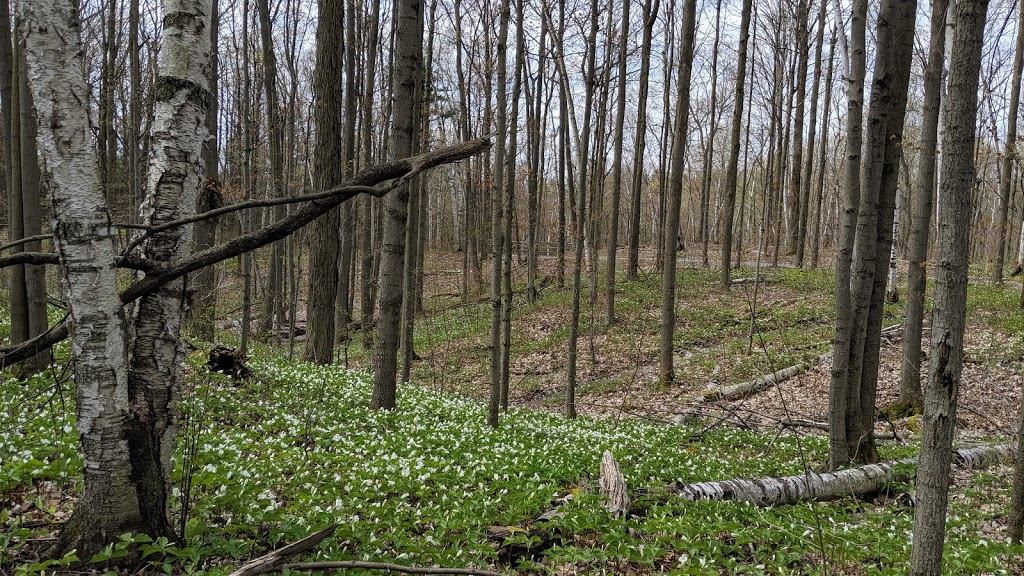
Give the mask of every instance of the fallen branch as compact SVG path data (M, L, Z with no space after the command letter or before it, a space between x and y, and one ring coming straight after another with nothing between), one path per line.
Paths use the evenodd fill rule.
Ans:
M808 500L822 501L847 496L860 496L878 492L886 483L910 481L914 476L917 457L889 463L872 464L831 473L820 473L809 472L795 476L729 480L688 484L675 487L672 491L679 497L686 500L726 500L748 502L763 506L785 505ZM956 465L969 470L981 469L1003 461L1012 461L1016 450L1012 444L961 449L954 452L953 458Z
M757 393L773 385L781 383L802 373L831 357L831 352L819 356L811 361L790 366L754 380L721 388L704 394L703 402L728 401L735 401Z
M408 566L392 563L357 561L325 561L321 562L300 563L283 565L281 569L308 571L315 570L351 569L359 568L361 569L380 570L409 574L429 574L489 576L506 576L502 573L480 569L466 568L422 567Z
M303 539L250 561L230 574L229 576L256 576L262 574L288 570L305 571L320 570L353 569L357 568L413 574L451 574L485 576L505 576L501 573L490 571L465 568L450 568L416 567L383 562L353 561L328 561L295 563L287 564L288 560L312 548L333 534L337 527L336 523Z
M289 559L312 548L333 534L337 527L337 523L328 527L289 545L252 560L233 572L228 576L254 576L265 573L279 570Z
M766 376L750 381L729 386L705 393L703 397L703 402L730 401L735 401L755 394L773 385L779 384L802 373L826 360L831 358L833 352L828 352L809 361L784 368ZM902 331L902 324L898 324L883 329L881 333L883 337L893 337Z

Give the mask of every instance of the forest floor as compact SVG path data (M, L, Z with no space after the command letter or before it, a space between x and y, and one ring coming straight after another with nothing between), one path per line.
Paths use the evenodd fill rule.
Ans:
M720 289L717 270L684 260L679 279L674 386L657 381L661 277L650 272L616 286L616 323L604 324L604 287L591 305L585 285L581 319L577 421L562 419L571 292L554 281L553 259L543 259L545 284L536 303L525 302L523 265L516 268L511 347L511 405L498 431L485 425L491 307L485 291L461 298L461 255L451 253L428 261L424 314L417 319L412 384L400 387L398 411L383 413L366 409L371 387L367 373L288 361L286 347L255 346L252 379L241 384L204 370L204 343L189 355L181 407L182 423L172 504L176 525L185 510L185 540L169 542L128 534L75 573L100 574L135 546L146 554L124 573L166 572L223 575L242 562L330 523L339 522L338 532L319 547L319 558L376 560L455 567L478 566L521 574L904 574L913 517L911 485L894 484L875 497L764 508L729 502L683 502L668 496L679 483L805 473L822 469L828 446L817 424L825 423L834 309L831 271L778 267L759 270L764 281ZM68 374L56 371L26 381L0 381L0 576L66 571L70 560L45 561L39 556L74 507L80 466ZM1017 307L1018 281L999 287L975 280L969 285L966 354L956 443L1005 443L1014 439L1024 367L1024 313ZM1012 468L1004 463L980 472L955 471L951 493L946 574L1024 574L1024 548L1007 545L1002 533ZM637 507L629 518L610 518L597 491L598 462L604 449L616 454ZM882 457L890 460L914 456L919 439L915 417L877 423ZM812 363L811 369L740 401L708 402L704 395L799 363ZM883 344L878 406L896 399L902 340L892 335ZM370 356L357 336L342 354L350 368L368 368ZM886 305L884 326L902 323L903 302ZM224 294L234 294L237 278L226 269ZM733 277L754 278L754 270L743 267ZM537 517L554 509L559 513L541 522Z
M661 276L643 272L638 280L616 284L616 324L603 322L606 303L603 283L592 302L585 283L581 308L577 398L578 412L605 418L636 417L669 423L683 419L766 431L796 424L805 433L824 434L813 425L826 423L834 320L833 272L829 269L801 270L783 261L779 267L764 266L759 273L764 282L739 284L727 291L718 286L718 269L682 259L678 289L675 367L678 381L670 387L658 384ZM958 436L964 441L1011 437L1016 433L1024 367L1024 313L1016 307L1021 284L1013 278L1000 288L976 277L970 283ZM424 300L427 311L417 322L415 344L420 360L413 365L412 378L416 383L484 400L489 390L490 301L486 293L460 300L461 255L436 258L428 269ZM559 412L564 404L567 346L571 290L555 286L554 258L542 259L542 276L548 283L536 303L526 303L524 265L516 268L510 363L510 403ZM897 400L903 341L898 331L883 338L877 402L880 409ZM750 381L797 364L810 364L809 369L747 398L726 402L707 402L704 396L726 386ZM881 416L876 432L910 442L918 431L915 417L889 420ZM885 306L884 327L902 324L905 299ZM368 367L368 356L358 343L348 350L352 367ZM930 331L925 328L921 371L926 375ZM733 277L752 279L755 272L748 266L734 271Z

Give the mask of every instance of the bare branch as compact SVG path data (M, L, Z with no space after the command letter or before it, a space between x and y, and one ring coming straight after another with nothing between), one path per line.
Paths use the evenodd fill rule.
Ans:
M202 268L239 255L286 237L349 198L364 192L371 192L366 188L390 180L395 180L386 187L371 190L374 195L383 195L414 176L430 168L462 160L483 152L491 147L491 139L484 138L457 144L413 157L395 161L368 168L334 189L338 192L324 198L310 201L291 215L262 229L246 234L224 244L201 252L159 273L154 272L120 293L121 302L127 303L156 290L165 283ZM68 320L66 319L41 335L19 345L0 348L0 370L31 357L61 341L68 336ZM144 269L141 260L123 260L124 266Z
M12 241L6 244L0 245L0 251L2 251L32 242L45 240L54 238L52 234L41 234Z
M144 234L133 239L123 251L127 255L149 237L171 229L185 225L202 221L245 209L278 206L278 205L299 203L325 199L340 195L350 195L367 194L378 197L389 191L391 187L377 188L370 186L338 186L319 193L293 197L243 201L188 217L168 222L158 226L132 226L136 228L145 230Z
M352 569L358 568L412 574L472 575L479 576L506 576L502 573L480 569L466 568L442 568L406 566L392 563L359 561L325 561L316 562L289 564L282 566L281 569L309 571L316 570Z
M18 252L7 256L0 256L0 269L13 266L26 264L33 265L60 264L58 255L54 253L32 252Z

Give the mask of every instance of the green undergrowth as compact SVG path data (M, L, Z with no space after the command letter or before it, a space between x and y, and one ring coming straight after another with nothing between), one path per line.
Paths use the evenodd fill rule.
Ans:
M680 483L752 476L799 474L824 462L827 447L821 438L761 435L728 429L701 430L654 425L638 420L567 420L547 412L514 409L503 415L499 430L488 428L483 404L416 385L402 385L396 411L375 413L367 408L372 388L367 374L259 356L250 363L256 377L242 384L204 372L200 351L190 358L181 404L181 437L175 463L173 513L180 519L183 501L190 501L184 541L177 543L130 534L92 559L99 563L125 555L135 545L145 557L129 568L144 572L223 574L246 559L337 522L339 528L308 559L356 559L454 567L481 566L513 573L821 574L826 573L901 574L909 554L912 510L900 496L909 488L895 485L883 504L850 500L762 509L748 504L679 501L665 488ZM30 555L32 542L50 536L73 504L66 497L78 490L79 461L68 384L43 375L27 382L7 381L0 384L0 508L0 562L8 573L30 573L32 566L8 567ZM998 521L1006 490L997 477L979 476L977 485L953 503L947 562L950 574L1002 573L1013 549L978 532L978 527ZM638 517L614 520L603 508L598 493L598 463L605 449L615 453L635 498ZM558 505L562 513L536 534L533 519ZM512 527L512 536L502 543L488 540L488 527ZM886 458L907 457L910 447L883 447ZM507 556L510 545L541 547L531 554ZM58 568L37 563L34 573ZM23 505L21 515L9 515L15 505Z

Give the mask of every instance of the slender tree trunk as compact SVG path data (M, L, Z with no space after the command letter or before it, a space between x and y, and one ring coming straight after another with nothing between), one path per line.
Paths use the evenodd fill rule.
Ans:
M796 247L796 264L799 268L804 266L807 238L808 221L811 210L810 196L812 181L816 135L818 104L822 71L822 57L824 41L824 30L826 23L826 4L829 0L820 0L815 45L815 68L812 86L810 110L808 121L807 154L803 167L803 175L801 179L801 193L799 207L798 233Z
M314 150L314 187L318 190L328 189L341 181L343 168L341 111L342 103L341 85L338 79L342 70L343 7L342 0L319 0L314 88L317 99L313 111L316 128ZM333 348L335 339L334 308L337 297L338 270L337 257L340 246L340 209L334 208L314 222L310 236L310 256L307 307L307 339L304 356L307 361L329 365L333 360Z
M606 302L605 321L608 325L615 324L615 291L619 220L622 177L622 154L626 101L627 48L629 35L629 20L631 0L622 3L621 31L619 35L617 103L613 141L613 159L611 181L611 217L609 233L609 249L607 262L605 298Z
M921 452L919 464L910 575L941 575L953 437L963 358L963 340L966 310L967 266L969 242L968 217L976 167L971 158L976 136L978 82L985 20L988 4L987 0L958 0L956 7L956 28L953 38L945 122L948 140L944 147L941 202L943 218L938 228L938 261L943 264L936 269L936 290L933 316L929 375L925 391Z
M502 223L503 231L502 255L503 259L502 274L501 382L500 387L502 409L508 410L509 398L512 292L511 276L512 258L512 238L513 228L515 185L517 173L516 168L519 104L523 73L525 65L525 26L523 16L523 0L516 0L516 47L515 70L512 94L511 113L508 126L508 147L505 160L505 180L502 197L503 207Z
M696 21L696 0L684 0L682 15L682 35L680 48L676 100L676 108L673 132L673 149L669 171L670 177L664 239L665 246L663 263L662 310L660 340L659 383L666 386L675 384L674 359L674 335L676 314L675 305L677 286L676 272L677 264L677 240L679 233L679 223L687 131L690 109L690 90Z
M839 240L836 247L835 290L836 314L833 361L829 397L829 463L829 467L834 470L851 462L855 456L850 451L847 430L847 397L849 393L849 352L853 323L851 284L853 254L861 192L860 170L861 158L865 69L865 30L867 14L867 0L854 0L852 10L850 48L846 65L847 90L846 157Z
M924 104L921 135L921 151L916 178L918 191L913 200L909 247L908 284L906 312L900 380L900 403L917 411L923 408L920 374L922 332L926 286L930 220L935 181L937 134L941 103L941 93L948 0L937 0L932 3L931 21L928 60L924 72Z
M253 192L252 165L252 155L253 145L252 98L249 27L250 19L250 0L243 0L242 37L242 60L241 117L243 146L242 161L242 176L243 198L250 201ZM239 351L243 354L247 353L251 330L252 266L252 253L246 252L241 256L242 278L242 304L240 328L240 342ZM251 232L252 211L248 210L241 215L241 230L243 234Z
M647 107L653 28L657 18L660 0L649 0L645 0L643 11L644 24L642 44L637 109L637 123L634 150L633 173L631 185L631 193L629 239L629 250L627 266L627 280L634 280L638 279L641 217L641 192L644 181L645 168L644 167L647 125Z
M529 170L527 187L528 219L527 274L527 301L531 303L537 302L538 294L537 282L538 270L537 238L540 224L540 182L542 178L544 130L543 129L546 110L543 106L544 74L545 70L545 45L548 28L548 21L544 19L541 24L537 62L537 69L533 92L533 109L528 115L528 134Z
M501 396L501 343L502 293L501 289L503 260L502 253L504 245L502 235L502 188L505 184L505 161L507 130L507 44L510 15L510 0L502 0L500 8L496 49L497 75L496 100L496 141L494 149L494 180L491 190L491 243L492 249L490 361L490 387L489 424L496 428L498 424Z
M23 238L42 235L42 189L39 159L37 149L37 124L34 102L29 88L28 67L22 52L18 67L19 76L20 107L19 112L21 128L20 160L21 164L21 208ZM48 327L46 277L45 267L41 265L26 265L24 269L28 338L33 338L46 332ZM36 373L45 369L51 360L50 350L45 350L25 363L23 367L27 373ZM42 252L41 241L23 243L23 249L27 252Z
M20 73L21 64L20 43L7 36L6 43L14 45L9 63L11 67L7 70L7 79L9 90L5 102L9 104L10 117L6 119L5 134L10 136L4 147L10 154L10 164L7 171L9 183L7 191L9 220L8 237L12 240L25 238L23 213L22 174L22 146L25 140L22 134L22 108L20 84L22 75ZM16 265L11 267L9 290L10 298L10 344L17 344L29 340L29 311L25 275L26 265ZM12 249L12 253L22 252L26 249L22 245Z
M1024 10L1019 9L1019 19L1013 64L1005 146L1005 152L1002 158L999 198L995 219L996 239L996 252L993 263L993 283L1002 284L1008 229L1007 223L1009 210L1013 163L1017 155L1017 123L1019 110L1021 78L1024 67Z
M725 194L722 212L722 229L720 281L726 290L731 286L731 263L735 205L738 180L738 170L741 134L743 119L743 104L745 89L747 54L752 6L752 0L744 0L741 11L738 54L734 103L730 136L730 146L728 164L726 170L724 190ZM750 127L748 122L747 132L749 135ZM742 217L739 225L742 227Z
M415 248L407 246L405 241L410 185L405 184L385 198L384 244L381 253L378 320L376 329L374 363L374 385L371 408L391 410L395 407L397 357L403 295L402 290L403 269L406 250ZM394 108L389 153L393 159L408 157L416 144L419 121L419 98L421 93L423 65L422 61L423 23L422 3L418 0L401 0L394 5L395 36L393 92Z
M819 258L822 215L827 156L827 146L829 139L830 116L832 100L832 86L834 70L835 50L837 39L837 35L834 28L831 37L825 84L824 108L822 115L822 134L819 145L817 166L819 166L818 176L815 183L814 216L814 222L811 240L811 261L810 265L812 269L817 267Z
M712 53L711 72L711 87L708 137L701 190L700 205L700 220L699 233L702 249L702 266L709 267L708 251L711 233L710 227L711 197L714 157L714 146L718 123L717 100L718 65L719 50L721 31L721 0L717 0L715 11L715 29Z
M207 132L212 136L204 142L202 152L204 171L204 180L198 195L196 211L202 213L221 207L223 203L218 166L219 151L218 142L218 39L219 23L218 0L212 0L212 9L210 35L211 51L211 99L205 121ZM196 273L191 280L193 295L190 309L191 331L193 335L208 342L215 341L215 328L217 289L216 266L210 266ZM211 218L195 223L194 228L194 243L196 252L214 247L218 218ZM136 159L129 150L130 163ZM136 169L129 166L130 174Z
M269 0L256 0L259 21L263 62L263 80L266 103L267 136L273 193L275 198L283 198L285 193L284 186L283 126L280 117L280 101L277 88L277 60L275 54ZM279 325L282 317L283 301L283 286L285 241L273 243L267 279L264 306L261 316L259 330L261 335L267 334L274 325ZM283 219L286 215L286 208L284 204L274 207L273 215L274 221Z
M803 193L802 178L804 146L804 117L806 101L806 89L809 53L809 33L808 28L809 8L807 0L799 0L796 10L796 39L797 43L795 85L795 108L793 132L793 149L789 193L788 229L787 245L789 254L796 255L799 250L797 246L799 239L800 215L805 209L801 204ZM803 265L798 257L797 266Z
M375 303L373 295L373 285L375 280L374 269L376 260L373 240L373 208L377 201L371 197L363 197L362 202L361 240L363 251L360 266L360 286L361 326L364 347L370 349L373 345ZM368 166L374 157L372 149L372 131L374 88L376 79L377 47L380 39L379 26L380 0L374 0L367 14L369 30L365 50L365 77L362 96L361 145L362 163ZM464 133L464 139L468 139L468 135Z

